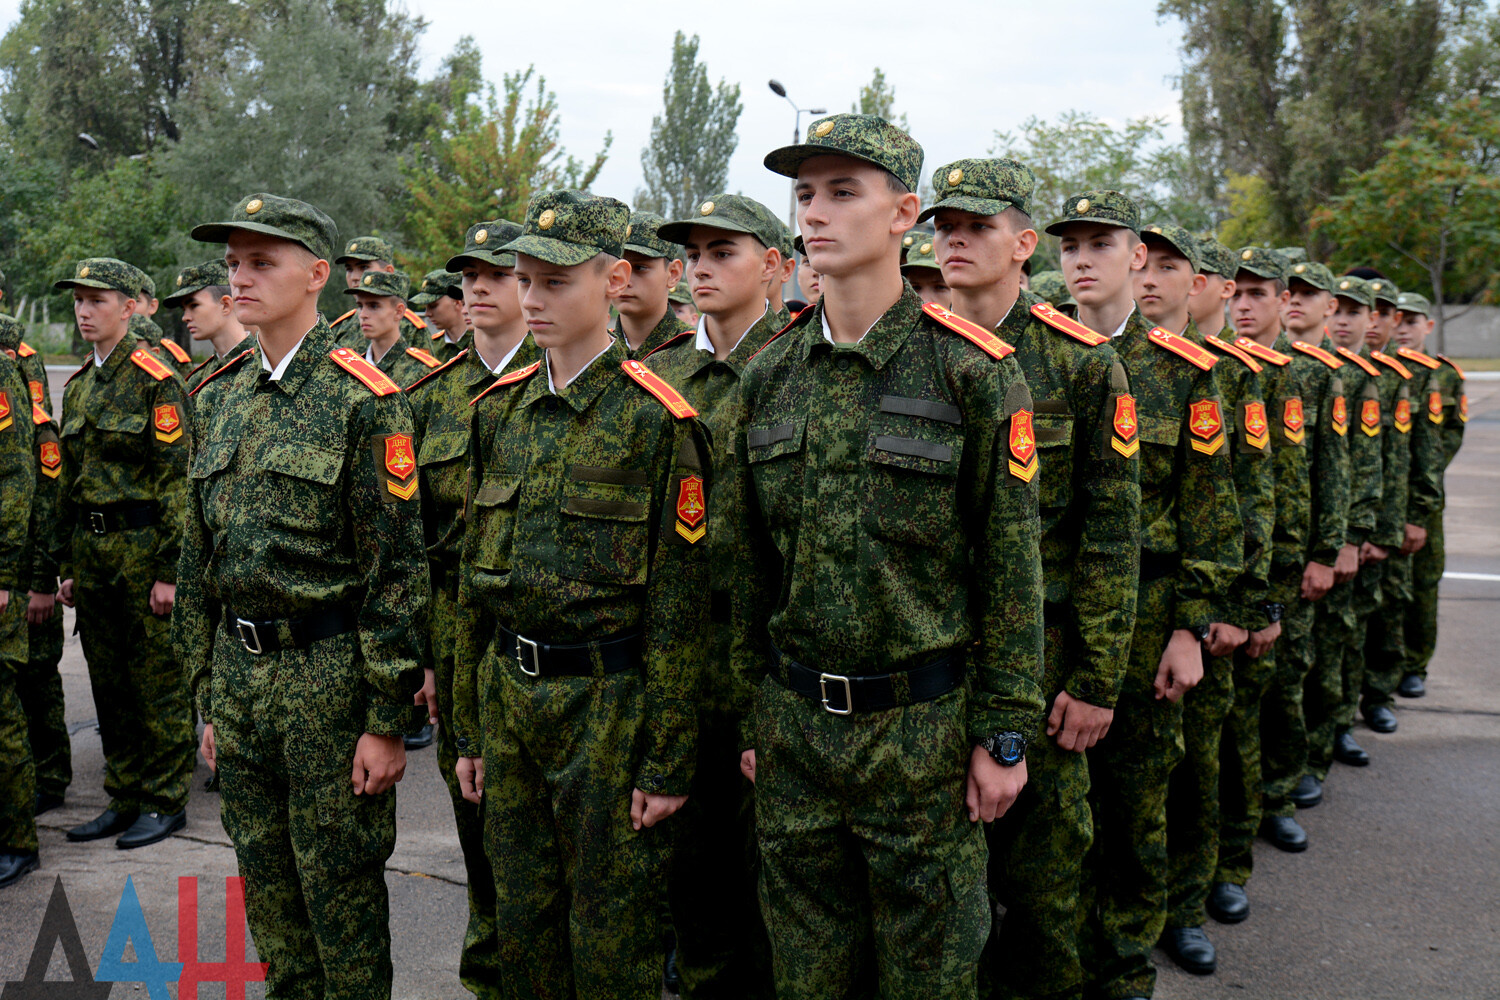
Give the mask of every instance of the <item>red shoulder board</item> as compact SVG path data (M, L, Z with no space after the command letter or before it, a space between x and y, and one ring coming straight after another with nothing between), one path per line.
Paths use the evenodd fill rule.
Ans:
M540 369L542 361L540 360L522 368L509 372L499 378L471 401L471 406L477 403L489 393L499 387L514 384L529 378Z
M154 379L160 381L170 378L173 374L172 370L147 350L138 348L130 354L130 360Z
M445 335L445 330L439 329L430 336L431 341L439 341L443 339Z
M88 370L93 364L93 358L91 357L86 361L64 382L65 386Z
M1236 346L1259 359L1278 366L1284 366L1290 363L1292 358L1271 348L1266 347L1247 337L1238 337L1235 342Z
M1153 343L1178 355L1203 370L1210 370L1217 361L1217 356L1182 337L1171 333L1160 327L1155 327L1149 331L1148 337Z
M331 321L330 326L337 325L352 316L357 312L357 309L352 309Z
M351 349L341 347L330 351L329 355L332 360L347 372L352 375L378 396L390 395L400 392L400 388L388 376Z
M1381 372L1362 356L1341 346L1336 349L1339 355L1354 363L1359 367L1369 376L1373 378L1379 378Z
M1261 365L1257 362L1245 351L1234 345L1215 336L1210 335L1205 337L1205 341L1211 346L1232 356L1243 363L1253 372L1258 373L1262 371Z
M1397 360L1379 351L1371 351L1371 357L1385 364L1406 379L1412 378L1412 372Z
M676 419L681 419L697 416L698 412L676 389L637 360L627 360L621 363L622 370L666 407Z
M469 353L468 348L460 352L447 362L440 365L406 388L406 392L410 392L460 361Z
M442 362L430 353L420 348L407 348L406 353L420 362L428 368L436 368L441 366Z
M1467 378L1463 370L1456 362L1444 355L1438 355L1439 359L1449 364L1457 373L1461 379Z
M247 349L226 363L220 368L208 375L196 386L188 394L190 398L196 396L209 383L223 375L237 368L243 361L254 353L254 349Z
M191 355L173 340L164 337L161 344L175 360L179 364L188 364L191 360Z
M682 332L670 338L665 342L654 349L646 355L640 360L645 360L682 340L683 338L691 336L696 337L696 330L690 329Z
M34 348L22 341L17 350L18 357L29 357L37 354Z
M190 370L185 378L190 379L215 360L215 355L210 355L207 359Z
M1099 333L1061 312L1047 302L1041 302L1032 306L1029 313L1047 325L1089 346L1098 346L1108 342L1109 338Z
M935 303L926 303L921 311L941 324L962 336L996 359L1002 359L1013 353L1014 349L993 332L957 315Z
M1397 354L1401 357L1421 365L1429 369L1436 369L1440 367L1441 362L1419 351L1404 347L1398 347Z
M1299 340L1293 342L1292 346L1297 350L1323 363L1335 371L1342 366L1343 362L1339 361L1334 355L1314 345Z
M426 329L428 325L424 318L415 313L409 307L404 310L404 317L416 328L420 330Z
M51 418L43 408L35 403L33 403L33 423L38 426L43 425L49 422Z

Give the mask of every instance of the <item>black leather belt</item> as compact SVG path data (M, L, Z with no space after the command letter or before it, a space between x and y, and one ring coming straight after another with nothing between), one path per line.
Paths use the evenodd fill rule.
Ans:
M597 673L611 674L639 668L642 661L640 634L633 634L610 640L576 644L552 644L522 636L497 625L497 637L502 655L508 652L516 662L521 673L534 678L558 676L593 676ZM596 669L595 660L597 654L599 665Z
M148 527L160 522L160 513L158 504L153 501L146 502L113 504L101 509L89 510L84 511L84 522L93 534L102 535L112 532Z
M304 648L319 640L347 633L356 629L357 620L354 612L340 608L295 619L275 620L251 620L236 616L231 612L226 612L226 624L248 653L258 656L289 649Z
M905 671L880 675L850 676L825 673L806 666L788 657L773 646L772 650L776 660L776 676L783 686L795 693L819 701L825 710L834 715L849 715L858 712L878 711L933 700L952 691L964 681L965 661L962 654L950 655L928 664Z

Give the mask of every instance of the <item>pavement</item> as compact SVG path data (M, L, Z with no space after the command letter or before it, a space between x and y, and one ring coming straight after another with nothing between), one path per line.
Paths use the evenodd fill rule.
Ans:
M1249 921L1206 928L1219 949L1219 973L1208 977L1189 976L1159 953L1158 998L1321 998L1500 997L1500 676L1495 649L1500 639L1500 380L1470 381L1470 416L1465 445L1448 474L1447 531L1451 577L1442 586L1439 645L1426 698L1399 704L1400 730L1384 737L1360 727L1356 735L1374 758L1365 770L1334 766L1322 806L1298 813L1312 844L1304 854L1288 855L1258 843ZM128 877L138 896L154 952L161 961L178 961L178 879L196 877L199 900L198 954L188 960L224 961L224 878L237 874L233 852L218 818L218 795L201 790L209 771L199 762L186 830L161 844L127 853L107 841L71 845L62 832L103 809L101 750L87 672L69 617L63 672L75 776L64 807L40 817L42 869L0 893L0 984L23 978L56 879L64 886L90 969L96 971ZM466 917L464 878L447 793L431 748L410 753L406 778L398 787L398 842L389 864L395 999L428 1000L469 997L455 974ZM63 948L54 945L47 978L69 979ZM146 997L143 985L115 984L110 997ZM137 937L128 956L141 959L145 942ZM251 983L245 996L263 998L263 987ZM222 996L221 987L209 985L203 996Z

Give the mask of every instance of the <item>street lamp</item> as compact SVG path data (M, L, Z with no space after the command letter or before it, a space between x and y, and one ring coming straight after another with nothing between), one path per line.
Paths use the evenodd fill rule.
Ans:
M771 91L791 104L795 112L794 134L793 145L800 143L800 118L803 113L814 115L821 115L827 113L825 108L813 108L805 109L797 106L795 102L789 97L785 88L779 81L772 79L768 84ZM796 206L795 179L792 179L790 207L788 223L791 230L795 235L796 227L795 210Z

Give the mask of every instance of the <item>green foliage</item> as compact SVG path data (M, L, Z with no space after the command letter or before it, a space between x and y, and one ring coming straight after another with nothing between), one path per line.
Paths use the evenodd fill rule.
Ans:
M1268 245L1268 234L1276 230L1275 207L1268 182L1259 176L1241 174L1229 171L1224 192L1227 203L1227 217L1218 228L1216 236L1219 242L1232 249L1252 245Z
M716 86L710 84L706 66L696 61L700 42L696 35L688 40L680 30L674 37L671 65L663 89L664 113L653 118L650 141L641 153L644 187L637 191L635 209L657 212L669 219L685 217L703 198L725 189L730 159L738 143L736 128L742 109L739 84L729 86L721 79Z
M895 96L894 90L888 83L881 67L875 67L871 82L860 89L858 101L850 109L856 113L878 116L904 129L908 129L906 114L896 115L894 108Z

